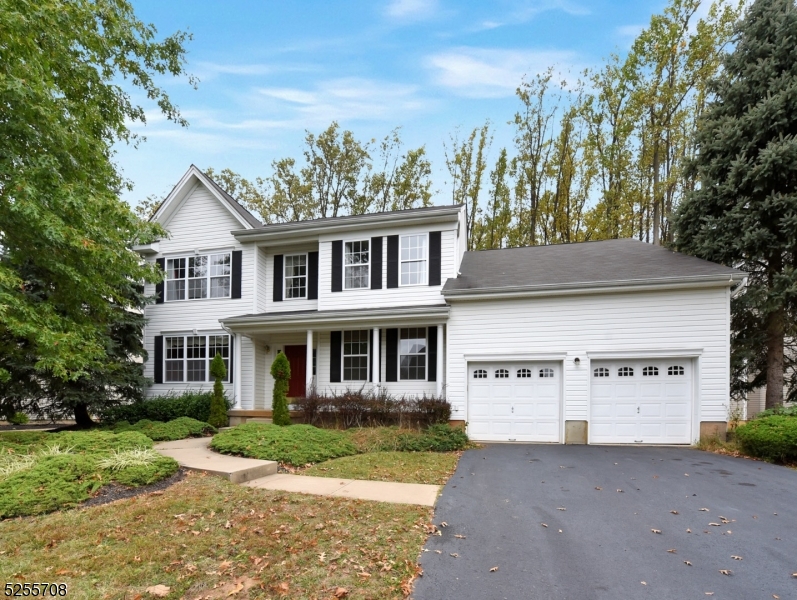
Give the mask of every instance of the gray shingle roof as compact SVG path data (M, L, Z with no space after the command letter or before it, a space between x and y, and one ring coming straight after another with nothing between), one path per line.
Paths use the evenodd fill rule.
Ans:
M508 291L515 289L533 289L587 287L599 287L603 285L643 283L653 280L688 280L725 276L738 279L745 274L741 271L632 239L620 239L580 243L468 252L464 255L458 278L448 278L442 293L446 295Z

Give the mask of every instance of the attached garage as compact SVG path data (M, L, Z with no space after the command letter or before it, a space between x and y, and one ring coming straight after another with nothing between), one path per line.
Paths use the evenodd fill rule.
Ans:
M506 362L484 363L475 362L468 365L468 433L471 439L478 441L560 442L562 385L561 362Z
M693 369L691 360L683 358L649 360L592 361L590 367L590 404L589 435L590 443L601 444L690 444L692 439L693 391Z

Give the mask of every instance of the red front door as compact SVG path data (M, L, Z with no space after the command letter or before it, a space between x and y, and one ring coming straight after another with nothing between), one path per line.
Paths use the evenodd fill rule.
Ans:
M288 397L293 398L299 398L305 396L306 390L306 357L307 345L284 346L284 351L290 365L291 377L289 382Z

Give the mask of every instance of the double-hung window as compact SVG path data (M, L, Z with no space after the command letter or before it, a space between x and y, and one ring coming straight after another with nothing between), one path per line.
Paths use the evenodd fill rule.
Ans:
M426 380L427 340L427 332L426 328L401 328L399 334L399 354L400 380Z
M285 280L284 287L286 299L307 298L307 254L285 255L284 264Z
M204 335L170 336L164 338L165 350L165 382L204 382L212 380L210 373L210 363L218 352L223 358L228 375L225 381L229 381L230 335Z
M345 242L344 247L344 289L360 289L369 287L369 240Z
M419 285L424 285L427 281L428 245L428 234L405 235L400 237L400 286Z
M368 350L369 338L369 330L343 331L343 381L367 381L368 377L368 364L369 354Z
M229 298L231 289L231 252L166 259L166 301L172 301L209 298Z

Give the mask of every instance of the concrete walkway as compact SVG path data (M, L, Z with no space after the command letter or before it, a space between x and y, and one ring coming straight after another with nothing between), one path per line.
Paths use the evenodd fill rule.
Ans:
M259 460L226 455L214 452L208 448L211 438L190 438L185 440L157 443L154 448L162 454L174 458L184 468L216 474L234 482L256 488L384 502L434 506L441 487L434 485L387 482L305 476L278 473L278 462Z

